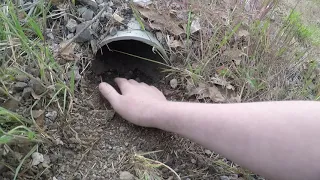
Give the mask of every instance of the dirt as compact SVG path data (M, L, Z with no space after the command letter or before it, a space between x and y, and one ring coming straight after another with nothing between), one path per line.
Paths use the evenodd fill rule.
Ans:
M144 153L158 151L157 153L152 153L146 157L162 162L174 169L184 179L212 179L216 174L212 164L210 164L210 155L205 154L204 149L188 140L182 138L177 135L159 130L139 127L129 123L114 112L107 102L102 98L96 87L100 81L98 76L93 73L89 72L82 85L82 92L78 94L73 110L68 121L61 119L59 126L59 130L55 132L55 137L60 137L64 145L50 147L48 150L50 157L55 160L52 164L52 174L58 179L119 179L119 175L120 171L128 171L135 174L135 163L132 162L135 153ZM148 80L149 76L155 78L152 74L146 74L135 73L141 70L133 70L132 77ZM162 173L161 177L166 179L173 175L167 168L160 168ZM115 74L108 71L99 75L109 82ZM166 86L166 84L158 83L153 85L160 87ZM124 68L125 72L129 72L129 69ZM131 69L133 67L127 66Z

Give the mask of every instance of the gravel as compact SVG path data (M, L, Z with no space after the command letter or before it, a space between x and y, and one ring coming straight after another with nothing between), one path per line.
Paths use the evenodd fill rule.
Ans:
M66 28L67 28L69 32L74 33L78 24L77 25L77 21L73 19L69 19L67 23Z
M178 85L178 83L177 79L174 79L170 80L170 86L174 89L176 89Z
M126 128L122 126L119 128L120 132L124 132L126 129Z
M89 9L82 14L82 18L86 20L87 21L91 20L93 18L94 14L95 13L91 10Z
M206 153L204 154L211 155L212 153L212 151L207 149L208 150L203 151Z
M117 33L117 28L115 27L111 27L109 31L109 32L111 36L115 36Z

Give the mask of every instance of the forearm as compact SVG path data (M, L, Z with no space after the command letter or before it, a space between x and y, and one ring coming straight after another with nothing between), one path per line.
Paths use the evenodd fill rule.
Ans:
M204 146L224 155L228 158L256 172L269 178L278 179L320 179L320 169L317 164L320 160L320 133L319 129L320 125L320 104L316 102L280 102L258 103L236 104L199 104L170 102L170 103L156 105L155 109L154 118L158 118L158 128L177 133L193 140Z

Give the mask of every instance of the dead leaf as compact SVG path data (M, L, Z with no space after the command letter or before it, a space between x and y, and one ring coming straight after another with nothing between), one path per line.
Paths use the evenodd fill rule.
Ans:
M125 19L116 13L114 13L113 16L114 19L120 23L122 23L124 20Z
M36 94L33 89L31 92L32 97L37 100L40 100L41 98L41 96Z
M39 127L42 128L44 127L44 123L45 115L44 110L32 110L32 115L36 122Z
M137 7L137 9L140 13L141 15L145 17L149 20L149 24L152 29L162 30L166 30L175 35L176 36L178 36L184 33L185 31L181 28L178 26L181 24L180 22L169 15L165 14L160 14L157 10L150 8Z
M201 28L200 22L200 18L197 17L192 21L190 29L191 33L192 34L200 30Z
M171 38L168 34L167 39L167 45L172 48L176 48L181 47L183 46L182 42L178 40L175 40L172 36Z

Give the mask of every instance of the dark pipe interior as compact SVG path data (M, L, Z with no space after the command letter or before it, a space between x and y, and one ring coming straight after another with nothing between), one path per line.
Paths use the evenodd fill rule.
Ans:
M151 84L152 84L162 79L163 75L160 70L165 67L164 66L148 61L144 60L117 52L111 50L116 50L127 53L146 58L164 63L164 62L160 55L152 51L152 48L153 47L139 41L131 40L123 40L119 41L112 42L105 46L101 48L98 52L96 56L96 60L92 61L92 68L93 72L102 77L104 81L111 83L115 77L123 77L129 79L134 79Z

